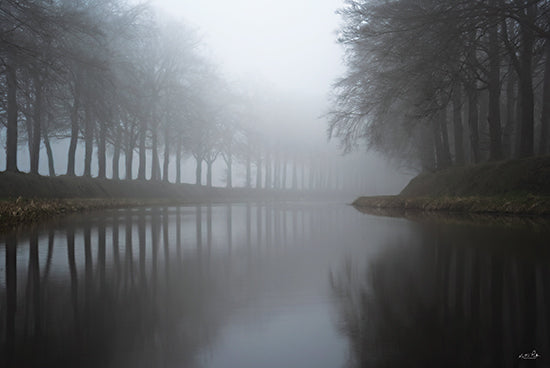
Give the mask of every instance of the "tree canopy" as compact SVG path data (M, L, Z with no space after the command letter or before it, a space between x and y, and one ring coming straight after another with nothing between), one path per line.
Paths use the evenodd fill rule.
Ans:
M328 130L329 136L339 139L344 150L349 151L364 144L418 168L433 170L451 165L547 153L548 146L548 93L548 61L550 3L546 1L518 0L451 1L415 0L347 0L344 7L339 10L342 20L338 41L344 46L347 73L335 83L333 103Z

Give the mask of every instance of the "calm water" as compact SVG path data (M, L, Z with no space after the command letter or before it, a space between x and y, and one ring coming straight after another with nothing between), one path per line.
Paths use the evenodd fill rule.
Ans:
M119 210L71 217L0 236L0 365L8 367L272 367L514 367L545 367L550 361L550 226L543 220L497 221L417 221L361 214L348 205L328 203L255 203L242 204ZM535 349L541 357L535 360L519 360L518 355Z

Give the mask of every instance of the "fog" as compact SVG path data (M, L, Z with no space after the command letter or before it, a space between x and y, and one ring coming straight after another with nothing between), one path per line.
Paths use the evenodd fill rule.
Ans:
M45 175L72 175L119 179L159 180L217 186L242 186L346 191L356 194L389 194L398 192L407 182L414 170L400 168L359 144L355 154L343 156L339 142L329 141L327 133L331 86L343 71L343 50L335 40L340 17L335 12L342 4L338 0L315 1L214 1L210 2L155 0L147 3L114 1L79 3L62 2L56 5L19 7L17 0L6 6L6 13L29 18L21 34L13 35L13 42L20 44L20 48L6 48L4 58L13 70L18 85L12 89L17 102L11 108L16 111L17 147L10 146L10 90L6 77L7 94L2 100L4 118L0 127L0 142L5 148L0 155L0 170L17 170ZM34 8L42 17L29 12Z
M209 0L0 0L0 237L0 367L338 367L447 366L522 366L522 360L546 359L550 348L548 308L550 289L548 205L548 156L550 143L550 1L534 0ZM422 173L398 197L365 198L348 205L356 197L397 194L418 173Z
M263 0L259 1L243 0L229 2L217 0L209 2L155 0L153 4L166 12L182 18L191 25L197 28L223 70L233 77L264 80L287 93L299 93L305 95L325 95L330 85L343 70L341 63L341 50L335 41L335 33L339 20L334 11L343 4L338 0L313 1L309 0L296 2L288 0L276 1Z

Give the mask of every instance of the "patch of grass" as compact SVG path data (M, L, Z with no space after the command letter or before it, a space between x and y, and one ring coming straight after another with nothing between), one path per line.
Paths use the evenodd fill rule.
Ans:
M164 182L133 180L115 180L66 176L50 177L20 173L0 172L0 229L7 229L21 224L30 223L64 214L104 209L142 206L165 205L169 206L176 205L246 201L316 199L323 199L335 193L317 192L304 192L288 190L241 188L211 188L187 184L176 184Z
M5 200L0 202L0 230L8 229L22 224L26 224L65 214L104 209L133 207L157 205L165 205L186 204L182 201L175 201L172 199L71 199L27 199L20 197L15 200Z
M518 160L512 160L459 167L455 167L432 173L423 173L412 179L408 185L396 196L370 197L360 197L352 204L360 209L384 209L426 211L443 211L455 213L496 214L529 215L545 216L550 215L550 156L545 156Z

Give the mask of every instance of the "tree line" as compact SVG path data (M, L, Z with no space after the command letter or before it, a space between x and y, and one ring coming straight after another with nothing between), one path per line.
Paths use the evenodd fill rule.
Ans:
M538 0L419 0L347 0L345 6L339 10L343 20L338 39L344 48L347 71L334 85L334 95L328 130L330 136L338 139L345 150L349 151L363 144L419 169L432 170L470 163L544 155L549 152L550 88L550 2Z
M53 142L67 141L66 175L74 176L82 172L83 176L116 179L168 181L182 182L182 163L189 157L196 162L195 183L201 185L205 176L207 186L213 185L213 164L220 159L225 165L225 184L233 187L233 166L239 164L245 167L244 187L287 189L315 189L328 188L328 171L319 162L319 148L292 139L279 122L300 119L300 114L276 114L272 111L288 111L288 106L261 97L262 91L253 91L234 85L225 79L208 57L197 31L182 22L160 15L147 5L130 5L122 0L60 0L38 1L7 0L0 2L0 89L0 138L4 139L6 172L20 172L19 150L22 145L28 147L30 174L39 174L39 161L47 158L49 175L56 176ZM77 151L82 145L84 153L81 160ZM266 119L272 120L270 129L266 129Z

